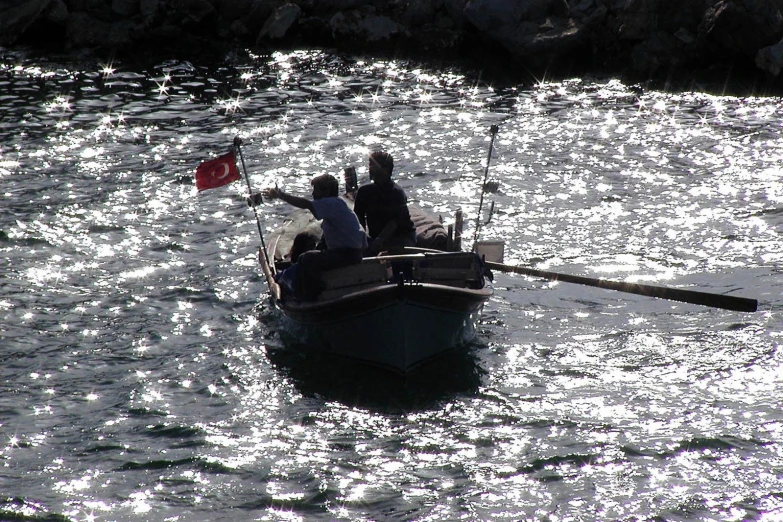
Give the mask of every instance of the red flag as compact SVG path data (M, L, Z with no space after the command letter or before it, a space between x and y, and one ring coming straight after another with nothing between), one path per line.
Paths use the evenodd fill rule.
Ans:
M199 191L220 187L227 184L240 179L240 175L236 165L234 152L233 151L224 155L202 163L197 167L195 175L196 186Z

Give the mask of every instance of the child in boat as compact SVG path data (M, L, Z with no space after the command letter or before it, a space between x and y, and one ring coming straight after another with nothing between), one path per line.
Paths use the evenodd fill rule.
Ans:
M364 249L368 246L366 235L360 224L358 219L345 202L338 196L339 186L336 178L328 174L324 174L315 178L310 182L313 187L312 200L288 194L276 187L263 190L261 195L269 200L280 199L293 206L311 211L316 219L321 220L323 239L326 246L326 250L310 250L299 255L294 265L280 274L280 279L290 279L292 274L283 275L289 270L293 272L294 290L296 297L308 300L315 299L322 289L321 276L325 271L360 263ZM252 203L257 203L257 195L250 198Z
M391 180L394 164L392 156L388 152L376 151L369 155L369 174L372 184L361 186L357 191L354 202L354 211L363 227L366 227L370 240L369 252L374 255L384 249L406 246L414 246L416 242L415 230L407 204L407 197L403 189Z

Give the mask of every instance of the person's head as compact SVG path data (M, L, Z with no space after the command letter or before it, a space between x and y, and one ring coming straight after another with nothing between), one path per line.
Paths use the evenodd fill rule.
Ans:
M373 151L369 157L369 171L370 179L374 182L385 182L390 180L394 166L393 158L389 153L381 151Z
M296 235L290 248L288 254L291 262L295 263L301 254L308 251L317 249L318 242L320 238L313 230L304 230L306 231L300 232Z
M311 180L311 185L313 186L313 190L312 194L314 199L320 199L326 197L337 197L339 193L339 185L337 179L333 176L329 174L325 174L318 176Z

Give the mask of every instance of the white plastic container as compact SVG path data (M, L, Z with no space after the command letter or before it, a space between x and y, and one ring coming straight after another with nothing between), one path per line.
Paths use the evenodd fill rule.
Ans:
M505 242L501 240L491 240L489 241L477 241L475 245L475 252L486 261L499 263L503 263Z

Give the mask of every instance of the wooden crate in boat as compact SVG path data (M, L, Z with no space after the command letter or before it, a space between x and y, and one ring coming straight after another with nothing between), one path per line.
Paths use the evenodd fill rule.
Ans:
M480 275L477 270L475 254L470 253L451 254L428 256L420 262L414 265L413 273L414 279L421 283L430 283L461 287L466 287L478 282Z
M324 285L324 289L318 297L318 300L327 300L335 298L348 293L357 291L384 283L391 275L386 263L377 262L366 262L359 264L328 271L323 275L322 280Z
M449 268L419 268L414 271L414 279L420 283L429 283L460 287L465 287L476 281L475 269Z

